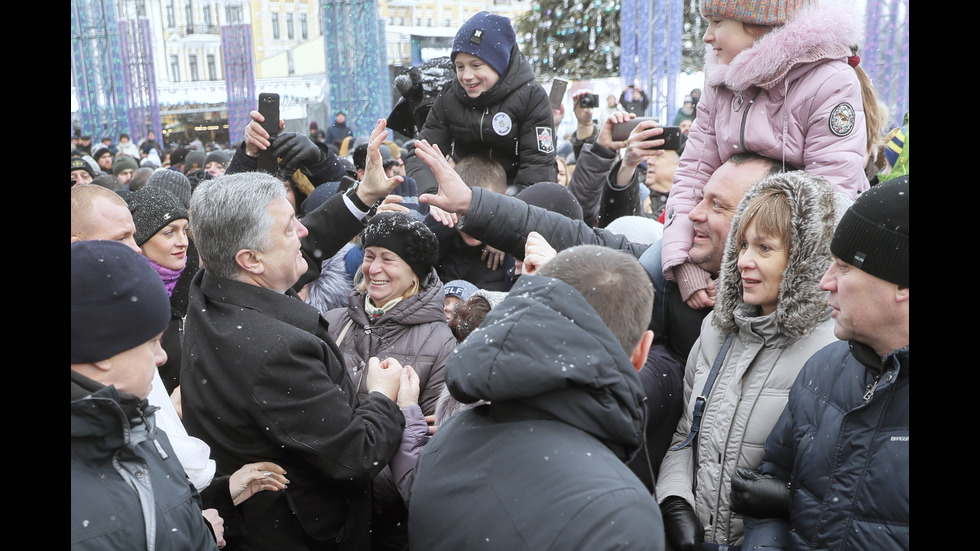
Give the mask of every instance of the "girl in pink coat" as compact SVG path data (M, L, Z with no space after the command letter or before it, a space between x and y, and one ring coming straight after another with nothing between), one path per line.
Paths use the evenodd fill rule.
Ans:
M688 252L695 237L694 226L687 216L701 199L701 191L713 172L735 153L750 152L781 160L786 170L803 169L826 179L839 192L852 200L869 186L864 170L871 143L866 125L863 93L867 94L870 110L877 114L878 106L868 80L858 66L854 53L861 37L861 19L844 6L815 8L806 0L704 0L701 13L709 20L703 40L708 46L706 54L706 84L665 210L662 263L665 276L676 281L683 299L693 308L703 308L714 304L707 291L714 287L707 271L689 261Z

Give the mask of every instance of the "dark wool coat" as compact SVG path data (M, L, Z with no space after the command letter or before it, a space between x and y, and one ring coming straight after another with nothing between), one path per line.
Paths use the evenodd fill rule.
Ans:
M549 98L541 85L537 83L531 66L516 45L512 52L509 68L493 87L476 98L469 98L457 79L453 79L436 99L417 138L439 147L443 154L451 154L456 161L473 154L488 155L503 166L508 176L508 184L515 184L522 189L532 184L545 181L554 182L558 176L554 150L557 146L553 125L553 115ZM435 193L438 186L430 170L411 150L405 161L407 174L418 182L419 193Z
M624 463L641 446L645 415L643 390L635 369L617 339L580 293L560 280L541 276L521 276L510 293L457 348L447 364L447 386L454 397L467 404L482 398L491 402L453 415L424 447L409 494L409 547L431 551L485 548L514 550L575 549L663 550L663 525L655 499Z
M259 492L238 507L248 535L226 533L229 546L247 544L250 549L310 549L311 541L340 540L341 549L365 549L370 540L371 480L382 470L398 448L405 419L394 402L377 392L359 400L345 367L342 355L328 334L328 327L316 308L306 304L291 290L285 294L236 281L209 276L205 268L194 277L185 329L185 360L182 372L183 420L188 432L208 443L219 475L232 473L246 463L267 460L283 466L291 483L284 492ZM303 251L313 270L320 267L319 257L332 255L364 227L349 211L341 196L336 194L304 221L310 233L303 241Z

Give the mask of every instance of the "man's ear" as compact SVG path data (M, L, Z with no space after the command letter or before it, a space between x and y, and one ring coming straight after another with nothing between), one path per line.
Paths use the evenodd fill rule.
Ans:
M108 372L112 367L111 363L111 359L107 359L100 361L94 362L91 364L99 370L104 372Z
M264 266L261 259L256 251L249 249L241 249L236 253L235 258L236 264L243 270L251 274L260 274L264 272Z
M896 287L896 298L897 302L908 302L909 298L909 287Z
M644 333L640 341L636 346L631 356L631 362L638 373L642 369L646 361L655 334L650 330L644 331Z

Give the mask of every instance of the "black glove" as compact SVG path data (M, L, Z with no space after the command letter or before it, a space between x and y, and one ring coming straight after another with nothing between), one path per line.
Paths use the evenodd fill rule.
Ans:
M732 478L731 507L734 512L747 516L758 518L770 518L789 519L791 498L789 484L783 479L761 474L755 471L739 467Z
M297 169L308 168L324 159L324 155L317 145L313 143L306 134L291 132L286 132L281 134L273 140L272 147L276 156L280 159L279 164L280 168L279 173L281 177L291 177Z
M682 498L678 496L668 496L660 505L667 542L674 551L700 551L703 540L703 527L693 508Z

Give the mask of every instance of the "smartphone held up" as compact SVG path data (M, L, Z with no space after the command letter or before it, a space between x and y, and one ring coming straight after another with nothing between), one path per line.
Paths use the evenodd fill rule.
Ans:
M652 140L664 139L664 144L650 149L676 150L680 149L682 141L682 134L680 128L675 126L670 126L666 127L662 127L664 133L647 139ZM657 120L650 117L637 117L630 120L613 125L612 138L615 141L626 141L634 129L642 122L652 120Z

